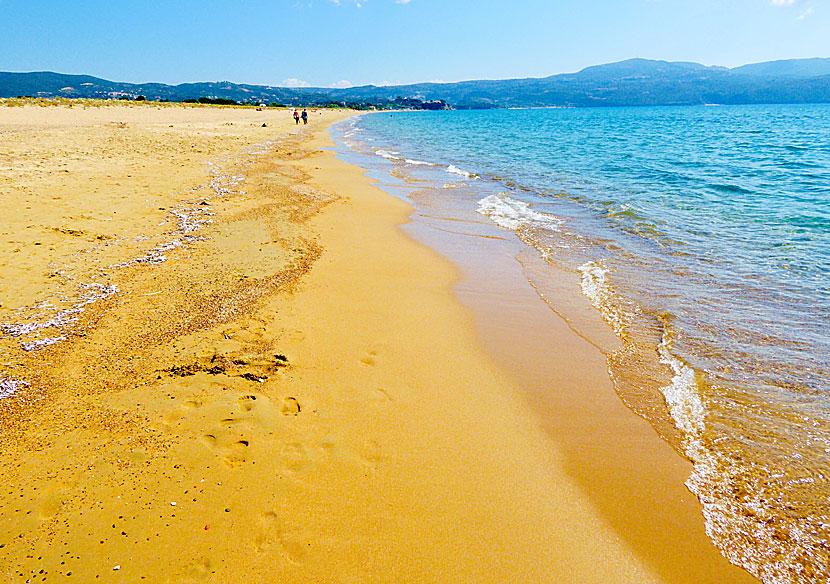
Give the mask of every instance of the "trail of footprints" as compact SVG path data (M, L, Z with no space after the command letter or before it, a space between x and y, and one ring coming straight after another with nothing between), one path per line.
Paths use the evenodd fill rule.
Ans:
M287 396L277 403L260 393L247 393L223 396L206 404L196 396L185 400L162 420L162 428L169 432L173 430L172 426L184 423L198 430L203 428L200 441L230 467L238 467L248 461L253 440L258 434L253 428L265 429L266 435L280 434L285 440L277 449L288 472L295 473L312 470L319 459L357 461L364 466L375 467L385 458L377 442L371 441L358 448L363 454L347 452L338 441L330 436L322 437L315 445L293 438L280 429L282 419L298 416L303 413L303 406L296 397ZM213 373L209 368L229 363L235 367L243 363L250 367L256 360L246 355L244 359L237 357L215 356L204 363L198 363L198 371ZM359 393L361 400L368 402L393 401L391 396L383 388L371 388ZM371 368L377 365L378 351L370 350L360 359L363 365ZM187 371L184 375L192 375L197 371ZM222 372L227 374L228 368L223 368Z
M297 416L301 411L301 406L295 397L285 397L277 415L276 406L265 396L258 394L248 394L237 398L234 402L218 405L217 409L229 411L228 415L219 419L211 430L202 436L203 443L220 457L228 466L235 467L246 462L248 450L251 445L251 441L246 432L252 425L258 425L268 429L275 429L279 413L283 416Z
M206 403L196 398L187 399L171 412L161 424L170 432L173 425L185 424L197 432L200 442L230 467L238 467L248 462L255 442L265 440L277 440L277 447L270 450L278 455L287 474L293 475L314 470L321 463L336 461L346 463L350 461L364 467L376 467L385 457L379 445L373 440L357 448L362 454L351 448L344 448L339 436L327 435L311 440L299 436L285 427L284 422L304 413L303 405L296 397L288 396L275 403L265 395L250 393L241 395L231 395Z
M227 395L206 403L197 398L187 399L166 418L166 426L188 419L195 423L195 429L202 428L201 443L231 468L241 467L249 460L252 442L276 435L276 440L283 443L271 452L277 453L288 476L296 476L315 469L318 464L334 461L355 463L364 469L373 469L384 462L386 455L376 440L369 440L360 447L361 454L344 448L337 436L327 435L312 441L301 439L293 432L286 431L285 421L304 413L303 404L294 396L287 396L276 402L263 394L255 393ZM260 556L281 556L290 564L298 565L304 562L308 553L308 542L299 529L282 520L275 511L267 511L261 515L253 535L253 550ZM210 570L210 564L200 562L189 567L187 575L190 581L202 580ZM369 402L377 400L392 402L392 398L384 389L374 388L362 397ZM372 368L377 366L378 353L374 350L366 353L361 360L362 365ZM265 433L254 431L257 427Z

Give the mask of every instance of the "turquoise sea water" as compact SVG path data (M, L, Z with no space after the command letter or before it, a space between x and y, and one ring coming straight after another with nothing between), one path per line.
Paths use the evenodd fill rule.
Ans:
M515 235L549 264L574 271L575 281L621 338L623 348L608 355L609 371L627 405L659 426L660 416L674 424L676 435L666 435L695 465L687 485L701 499L709 535L728 557L768 582L827 582L830 569L830 105L514 110L378 113L354 118L336 130L336 137L364 161L416 188L465 206ZM644 405L658 395L659 412Z

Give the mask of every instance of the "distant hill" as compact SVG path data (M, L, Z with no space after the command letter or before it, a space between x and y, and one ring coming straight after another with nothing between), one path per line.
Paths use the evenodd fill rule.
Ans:
M830 75L830 58L811 58L807 59L784 60L744 65L730 70L734 73L770 77L776 76L785 77L806 78Z
M259 99L263 101L295 97L299 94L290 88L238 84L222 82L188 83L177 85L169 85L158 83L137 84L112 81L84 75L71 75L49 72L15 73L0 72L0 97L14 97L23 95L37 97L134 98L143 94L147 99L160 100L181 101L188 98L213 97L232 99L239 102L253 102Z
M0 97L20 96L118 98L181 101L201 98L228 99L241 103L277 103L289 105L309 105L344 104L354 107L421 107L438 110L446 104L459 109L521 107L583 107L714 104L804 103L830 103L830 57L758 63L730 69L694 63L636 59L588 67L578 72L541 78L469 81L454 83L426 83L397 86L366 86L343 89L317 88L295 88L215 82L169 85L157 83L137 84L110 81L90 76L45 72L23 73L0 73Z
M610 80L622 78L641 77L675 77L679 75L697 74L707 70L728 71L721 67L709 67L693 62L673 62L643 59L630 59L624 61L587 67L574 75L597 80ZM559 75L547 78L551 79L563 76Z

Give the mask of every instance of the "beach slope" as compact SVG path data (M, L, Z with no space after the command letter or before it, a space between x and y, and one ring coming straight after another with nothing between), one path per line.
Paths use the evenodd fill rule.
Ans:
M309 126L296 127L285 110L142 105L40 106L0 107L3 238L0 244L3 399L0 408L0 577L3 581L256 582L660 582L660 577L613 530L566 470L566 461L515 383L480 347L470 315L451 294L459 275L447 261L399 232L411 208L372 186L360 169L336 160L325 129L345 113L313 112Z

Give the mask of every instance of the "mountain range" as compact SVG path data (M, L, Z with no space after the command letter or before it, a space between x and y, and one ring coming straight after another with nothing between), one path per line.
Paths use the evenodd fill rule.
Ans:
M452 83L426 83L392 86L364 86L345 88L297 88L217 82L191 83L172 85L157 83L136 84L110 81L90 76L40 72L22 73L0 72L0 96L117 98L180 101L203 98L232 100L239 103L276 103L288 105L329 105L394 107L396 98L446 104L457 109L524 107L579 107L719 104L793 103L830 103L830 58L813 58L764 62L729 68L694 63L636 59L588 67L576 73L555 75L543 78L467 81Z

